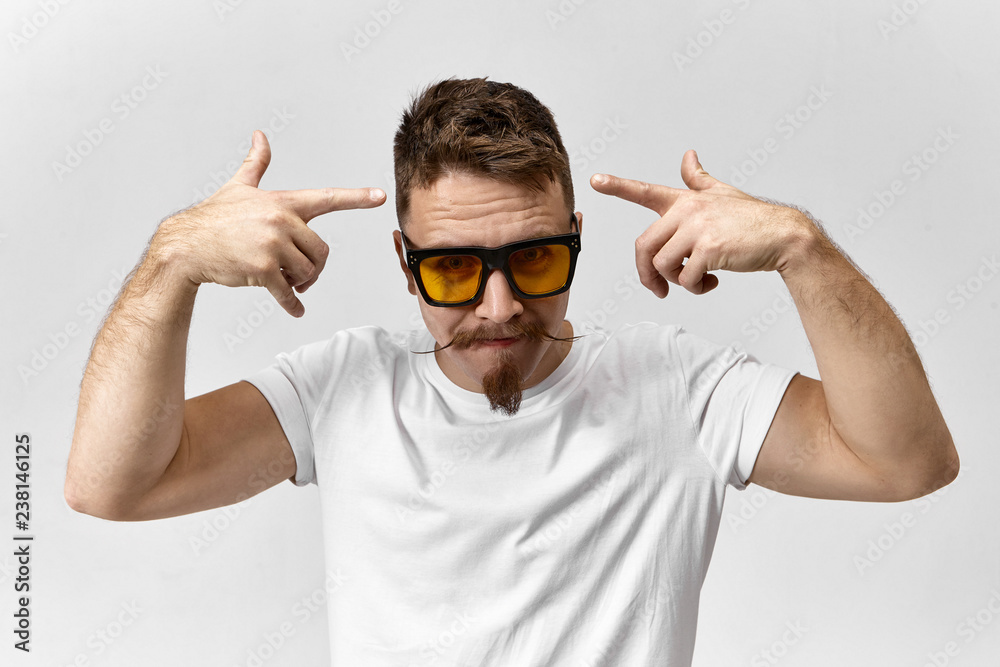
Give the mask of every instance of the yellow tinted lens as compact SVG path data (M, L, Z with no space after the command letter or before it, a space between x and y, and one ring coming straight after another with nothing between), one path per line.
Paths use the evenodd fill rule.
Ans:
M430 299L447 303L457 303L473 298L478 290L482 264L477 257L466 255L447 255L425 259L420 263L419 270L424 287Z
M564 245L541 245L520 250L510 255L509 265L516 284L524 292L531 295L542 294L557 290L564 286L568 278L570 263L570 249Z

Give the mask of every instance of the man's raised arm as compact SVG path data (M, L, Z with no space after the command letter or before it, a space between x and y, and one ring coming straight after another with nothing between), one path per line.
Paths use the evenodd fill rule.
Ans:
M788 286L813 349L822 382L799 374L790 381L747 480L790 495L861 501L903 501L929 494L956 479L961 462L912 341L891 307L865 277L838 249L811 217L797 209L748 195L708 175L692 150L683 157L681 173L688 190L597 174L591 181L594 189L650 208L661 216L636 240L636 262L641 282L662 299L668 294L670 282L700 295L719 286L719 278L708 271L778 271Z
M267 401L252 385L243 381L185 401L184 382L187 337L198 286L206 281L231 286L265 286L284 309L299 318L305 310L292 288L302 293L315 282L325 265L330 248L306 223L327 212L379 206L386 198L378 188L265 191L257 188L270 160L270 149L264 133L255 132L250 153L234 177L208 199L161 222L140 262L123 287L95 339L83 378L64 491L68 504L77 511L112 520L141 520L174 516L235 503L295 474L295 463L287 440ZM281 474L274 476L274 460L281 465Z

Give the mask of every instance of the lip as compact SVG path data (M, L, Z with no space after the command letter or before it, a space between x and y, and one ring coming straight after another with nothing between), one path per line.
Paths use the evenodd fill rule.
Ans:
M503 347L507 347L519 341L519 338L514 337L512 338L508 338L485 340L477 341L477 345L488 347L494 347L498 348Z

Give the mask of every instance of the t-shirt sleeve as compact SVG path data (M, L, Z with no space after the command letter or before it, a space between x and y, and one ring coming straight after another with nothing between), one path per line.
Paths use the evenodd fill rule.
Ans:
M319 341L301 347L291 352L280 352L273 364L243 379L256 387L270 404L291 446L296 463L296 472L293 480L297 487L316 482L315 465L315 452L312 425L328 379L322 376L323 371L329 368L330 341Z
M721 480L739 490L745 489L765 437L788 384L797 372L777 365L761 362L743 349L740 343L722 346L677 327L676 341L683 370L689 409L700 446Z

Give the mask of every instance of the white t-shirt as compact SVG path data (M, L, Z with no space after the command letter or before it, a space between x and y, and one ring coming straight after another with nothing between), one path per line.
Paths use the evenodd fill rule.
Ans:
M689 666L693 652L700 591L714 548L727 484L742 490L786 387L795 371L757 361L737 344L721 347L675 326L644 322L608 332L571 321L578 338L562 363L542 383L525 390L519 412L512 418L491 411L485 396L458 387L443 374L433 354L415 355L408 350L433 350L434 342L426 328L393 334L374 326L339 331L332 337L277 356L275 364L247 378L270 403L295 453L297 485L319 485L329 586L328 611L332 664L339 667L488 666L512 667Z

